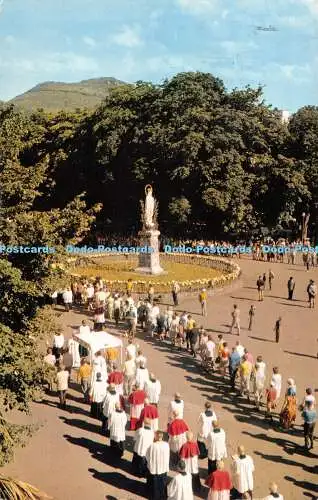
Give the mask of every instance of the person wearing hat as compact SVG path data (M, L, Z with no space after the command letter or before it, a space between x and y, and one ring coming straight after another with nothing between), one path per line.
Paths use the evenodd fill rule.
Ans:
M201 312L202 316L207 316L207 293L205 288L203 288L199 294L199 300L201 307Z
M191 474L186 471L186 466L185 461L181 460L178 465L178 473L172 480L168 486L168 500L192 500L194 499L192 487L192 481Z
M278 488L277 484L273 482L273 483L270 484L269 487L270 494L263 499L265 500L284 500L284 497L278 492Z

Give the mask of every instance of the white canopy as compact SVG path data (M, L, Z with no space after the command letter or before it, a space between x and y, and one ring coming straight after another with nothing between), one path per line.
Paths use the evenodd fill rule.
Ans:
M98 331L100 332L91 331L93 332L80 334L76 333L72 334L77 342L90 350L92 355L101 350L109 348L120 348L121 352L121 363L122 361L122 348L123 344L122 340L104 331Z

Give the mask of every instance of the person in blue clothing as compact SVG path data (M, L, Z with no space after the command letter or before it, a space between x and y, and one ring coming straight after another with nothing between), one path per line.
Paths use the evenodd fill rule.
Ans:
M314 404L310 401L306 401L304 411L303 409L302 415L304 422L304 429L305 447L308 451L313 448L314 433L317 417L317 413L314 407Z
M239 353L236 349L237 348L233 348L229 360L229 370L231 386L234 391L235 387L235 381L238 369L240 365L241 359L241 357Z

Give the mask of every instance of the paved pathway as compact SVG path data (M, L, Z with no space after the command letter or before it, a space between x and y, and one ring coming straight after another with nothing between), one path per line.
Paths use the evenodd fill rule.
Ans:
M241 341L255 356L262 354L267 364L269 374L273 366L278 365L283 375L283 389L285 390L287 377L292 377L296 380L299 399L303 396L304 388L311 385L318 392L318 361L316 357L318 331L317 310L308 310L305 291L309 277L318 281L318 270L305 271L301 266L261 263L242 259L240 263L243 273L240 287L225 289L223 293L209 299L207 320L198 316L199 308L196 298L186 297L181 301L181 308L194 314L198 321L217 335L218 331L224 334L231 348L237 337L227 334L232 306L236 302L241 310L241 324L246 327L248 310L252 302L256 305L255 329L251 333L242 328ZM196 422L205 400L210 399L221 422L227 433L229 454L233 453L239 443L243 443L255 461L255 497L260 498L266 495L269 481L274 480L278 482L286 500L298 500L302 498L318 498L317 475L317 459L318 441L311 455L303 451L303 440L300 427L289 433L284 433L266 423L262 415L255 412L254 407L242 399L229 394L228 385L217 376L208 378L202 374L196 362L185 353L174 352L170 346L156 342L140 340L150 368L161 380L163 391L159 410L161 426L165 428L167 405L175 391L180 391L185 400L185 418L195 431ZM81 395L75 387L70 394L71 411L62 411L56 407L56 397L49 397L41 404L34 405L32 421L44 423L26 448L18 450L14 461L2 471L38 486L58 500L77 500L98 499L126 500L143 498L144 483L130 475L130 469L132 437L129 432L128 447L121 468L114 468L106 452L106 440L99 434L99 425L88 415L88 409L82 402ZM255 283L258 275L266 271L270 266L276 275L272 292L267 292L263 303L257 302ZM72 326L80 324L83 314L71 312L62 316L64 328L70 335ZM296 281L295 302L286 301L286 280L293 275ZM279 345L273 342L274 335L273 328L275 320L282 315L282 338ZM206 463L201 461L202 471L205 475ZM302 424L298 415L297 424Z

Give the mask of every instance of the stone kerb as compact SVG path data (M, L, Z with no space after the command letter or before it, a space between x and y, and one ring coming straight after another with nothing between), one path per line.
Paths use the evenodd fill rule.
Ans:
M205 288L212 291L217 288L221 288L235 281L241 275L241 270L238 264L225 258L202 255L192 255L168 253L161 253L162 262L169 260L178 263L200 265L216 269L224 273L220 276L208 279L189 280L177 281L182 292L195 292ZM173 280L161 281L157 281L155 275L153 280L145 280L139 279L137 274L135 280L132 276L133 282L134 294L143 294L147 293L150 284L154 285L156 293L170 293L174 282ZM103 279L104 283L113 291L126 292L127 280L111 280ZM105 257L105 254L92 253L90 256L96 258ZM82 275L75 273L71 273L73 277L79 278ZM108 253L109 256L118 256L118 253ZM121 255L130 256L133 254L119 254ZM75 261L73 257L70 261Z

